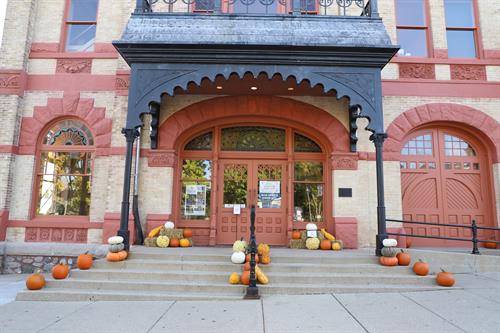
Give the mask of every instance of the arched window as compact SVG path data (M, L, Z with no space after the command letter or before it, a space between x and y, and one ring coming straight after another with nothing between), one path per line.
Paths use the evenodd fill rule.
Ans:
M46 132L41 142L39 163L37 169L37 181L38 191L36 209L36 214L44 216L89 216L92 166L94 147L94 140L91 132L86 125L77 120L69 119L58 122Z

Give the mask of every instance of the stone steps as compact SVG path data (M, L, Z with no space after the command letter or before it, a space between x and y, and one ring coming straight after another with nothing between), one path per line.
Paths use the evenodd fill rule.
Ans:
M26 291L18 294L17 300L62 301L105 300L188 300L241 299L246 290L246 286L228 284L228 278L231 272L242 272L242 266L230 263L231 248L152 249L134 247L126 261L120 262L108 262L104 259L96 260L93 267L88 271L72 270L70 277L64 280L54 280L48 277L46 288L40 291ZM259 285L260 295L290 294L290 295L336 293L384 292L403 292L423 290L439 290L432 276L424 277L415 276L409 267L383 267L378 264L376 257L366 251L308 251L279 249L272 250L271 260L271 265L258 265L268 276L270 281L269 285Z
M139 270L131 270L127 269L118 271L110 269L95 269L86 271L73 270L70 277L82 280L128 281L132 280L153 281L198 282L214 282L225 283L228 279L230 273L225 272L199 271L150 271L146 272ZM326 284L344 284L348 283L359 284L372 284L377 281L383 280L387 284L401 284L430 285L434 284L434 278L430 276L422 277L414 275L394 275L388 278L387 274L361 273L337 273L332 274L326 273L298 273L292 274L280 272L275 272L271 269L266 272L266 274L272 282L305 284L320 281ZM240 273L242 267L236 267L234 271Z

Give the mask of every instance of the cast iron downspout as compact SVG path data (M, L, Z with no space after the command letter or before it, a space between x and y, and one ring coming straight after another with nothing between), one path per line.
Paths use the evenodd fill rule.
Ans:
M134 185L133 198L132 209L133 213L136 236L135 244L142 245L144 241L144 236L141 223L139 214L138 199L139 175L140 148L141 142L141 128L137 128L138 134L136 141L136 151L135 162Z

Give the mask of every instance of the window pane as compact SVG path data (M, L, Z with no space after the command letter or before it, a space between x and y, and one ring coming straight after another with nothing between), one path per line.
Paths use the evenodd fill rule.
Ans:
M267 6L259 1L250 2L252 1L246 1L236 0L233 5L233 13L239 13L262 14L272 14L277 13L277 8L279 1L268 1L269 5Z
M65 120L60 122L59 122L50 129L47 133L43 140L43 144L52 145L94 145L93 137L89 129L82 123L78 121L74 120Z
M446 23L447 27L474 27L475 23L474 16L474 11L473 7L472 0L445 0L445 11Z
M209 219L210 214L211 184L210 182L205 182L183 181L182 186L181 209L182 219L187 219L204 220Z
M250 126L241 126L243 127L224 128L221 132L221 149L225 151L285 151L285 130L277 128Z
M228 205L239 204L246 205L247 189L248 172L247 165L243 164L233 164L229 165L225 165L224 169L223 200L223 204Z
M424 5L423 0L396 0L396 6L397 12L396 17L397 21L397 25L426 26L425 19Z
M210 151L212 148L212 132L210 132L199 136L193 139L185 145L185 150L198 151Z
M475 58L476 56L475 39L473 31L453 30L447 30L448 54L449 58Z
M92 52L94 49L94 45L96 30L96 25L68 25L68 35L66 43L66 51L73 52Z
M397 35L398 41L401 46L401 48L398 52L399 55L404 56L412 56L427 57L427 43L426 30L406 29L397 29Z
M324 188L323 184L312 184L296 183L294 186L294 221L299 222L305 221L314 222L320 222L324 220L323 211L323 192Z
M317 144L312 140L302 135L295 133L294 138L294 151L297 152L321 152L321 147Z
M72 0L68 20L71 21L96 21L97 9L98 0Z
M214 0L195 0L195 10L200 11L213 11L214 9Z
M72 153L66 152L57 152L54 160L56 172L56 174L84 174L86 170L85 165L87 155L86 153L76 152Z
M323 181L323 162L295 162L295 166L294 170L295 180L298 181Z
M42 215L88 215L90 204L90 191L91 187L90 176L61 176L45 175L41 177L37 214Z
M211 180L211 160L183 160L182 173L182 180Z
M422 135L413 138L406 142L400 153L403 155L432 155L432 135ZM413 147L418 147L418 149L412 148ZM424 149L420 147L427 147Z

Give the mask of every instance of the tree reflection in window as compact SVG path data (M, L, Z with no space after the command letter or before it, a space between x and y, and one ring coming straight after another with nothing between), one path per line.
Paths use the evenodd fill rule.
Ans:
M41 148L40 163L38 171L38 199L36 211L38 215L76 215L85 216L89 214L91 199L91 178L93 158L93 138L89 129L81 122L74 120L65 120L58 123L49 130L44 137ZM75 146L77 150L73 148L69 149L68 146Z
M306 221L311 222L320 222L324 221L324 216L323 197L324 193L323 170L323 162L295 162L294 173L294 222L302 222Z
M297 152L322 152L321 148L317 143L310 139L304 136L297 133L295 133L294 138L294 151Z
M210 151L212 148L212 132L208 132L193 139L186 144L185 149L185 150L190 151Z

